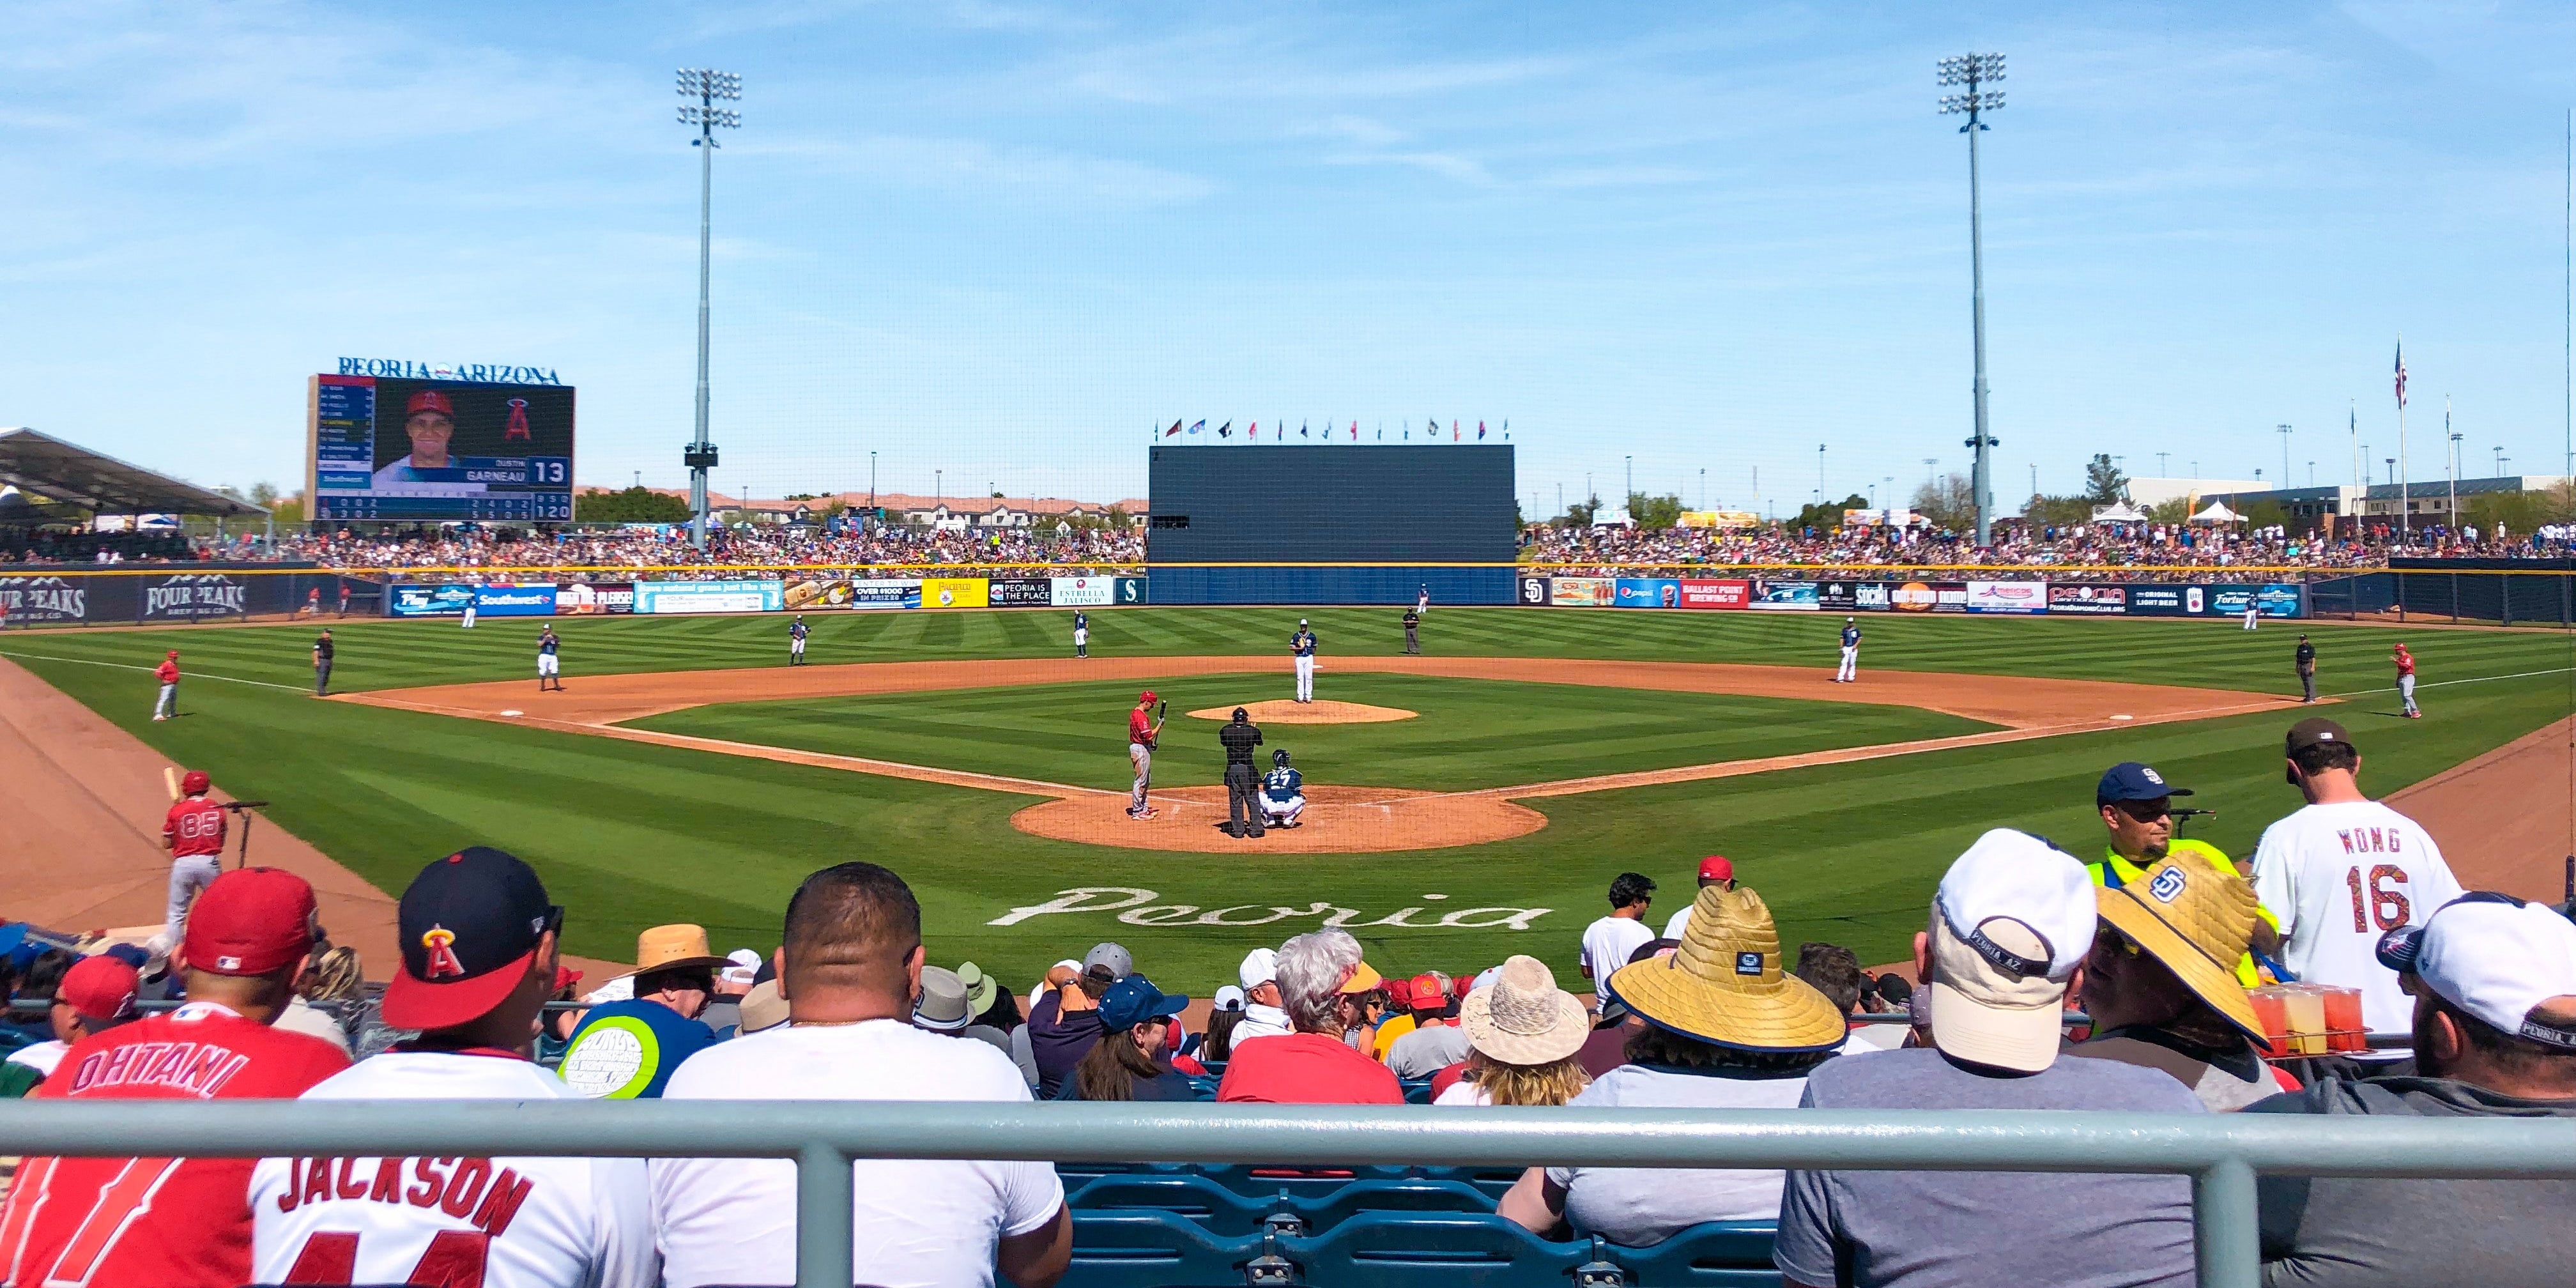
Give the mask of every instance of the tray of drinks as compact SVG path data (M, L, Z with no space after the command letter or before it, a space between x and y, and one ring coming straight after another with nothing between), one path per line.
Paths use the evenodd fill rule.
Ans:
M2265 1055L2271 1059L2365 1051L2369 1049L2360 990L2351 987L2306 983L2262 985L2248 990L2248 997L2266 1033Z

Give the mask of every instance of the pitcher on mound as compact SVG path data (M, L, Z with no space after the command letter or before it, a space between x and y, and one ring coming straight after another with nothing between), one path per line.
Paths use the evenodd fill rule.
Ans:
M1293 633L1290 642L1294 656L1296 687L1295 703L1303 704L1312 702L1316 639L1306 619L1300 619L1297 632Z

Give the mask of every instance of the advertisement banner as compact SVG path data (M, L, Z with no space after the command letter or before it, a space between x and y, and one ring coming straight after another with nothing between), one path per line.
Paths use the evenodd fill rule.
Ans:
M1891 585L1883 582L1827 582L1820 585L1818 597L1820 610L1847 613L1888 611L1892 608Z
M222 573L201 573L146 579L141 588L140 614L146 621L186 621L209 620L246 615L249 585Z
M2267 617L2296 618L2304 615L2304 585L2274 583L2263 585L2257 593L2257 602L2260 615Z
M87 589L81 580L55 576L0 576L0 611L9 625L81 622L87 617Z
M2130 615L2175 616L2200 612L2204 599L2202 588L2195 586L2167 585L2131 585L2124 588L2127 598L2126 612Z
M997 607L1045 607L1052 603L1052 580L1045 578L997 578L989 581L988 599L991 605Z
M1116 581L1115 603L1122 605L1137 605L1149 602L1149 579L1145 577L1118 577Z
M559 584L556 589L556 611L558 615L628 614L634 612L635 590L632 582L578 583Z
M784 607L784 584L779 579L682 582L643 581L635 584L634 612L641 613L737 613L782 611Z
M845 578L829 576L791 576L783 582L782 598L784 607L791 611L838 608L846 605L849 597L848 582Z
M922 582L911 579L859 579L843 583L847 596L840 606L852 609L916 609L922 607Z
M474 587L461 584L421 585L397 583L389 587L388 615L398 617L448 616L461 617L467 605L476 601Z
M1926 612L1955 613L1967 611L1967 584L1957 582L1927 583L1916 581L1894 586L1890 592L1891 607L1898 612Z
M535 585L494 584L475 587L475 603L478 616L507 617L552 616L556 613L556 586L552 582Z
M2047 588L2047 611L2053 614L2105 615L2124 614L2128 611L2128 588L2123 586L2081 585L2050 583Z
M1759 597L1748 607L1760 611L1815 611L1819 609L1819 585L1814 582L1765 581L1759 585Z
M1065 607L1109 606L1112 602L1115 589L1115 579L1106 577L1056 577L1049 579L1049 603L1054 606Z
M1998 614L2034 614L2047 612L2047 583L2038 581L1970 581L1965 584L1965 610L1971 613Z
M2239 585L2209 586L2204 609L2194 610L2227 617L2241 617L2249 605L2257 601L2258 587Z
M1677 579L1657 578L1619 578L1614 583L1614 605L1623 608L1675 608L1679 606L1680 583Z
M1550 603L1549 578L1544 576L1522 576L1517 579L1517 603L1526 606L1544 606Z
M1553 577L1548 580L1550 603L1555 606L1590 607L1608 607L1615 602L1615 579L1588 577Z
M1680 606L1689 609L1745 609L1751 600L1751 582L1743 579L1683 579L1679 581Z
M925 578L921 585L921 606L929 609L980 608L990 606L988 581L983 578Z

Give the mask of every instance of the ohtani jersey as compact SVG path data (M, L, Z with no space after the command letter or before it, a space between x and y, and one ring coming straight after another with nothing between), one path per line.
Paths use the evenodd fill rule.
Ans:
M1292 767L1280 767L1269 771L1264 777L1264 788L1267 795L1274 800L1286 801L1302 794L1302 773Z
M660 1278L644 1161L618 1158L325 1157L260 1159L250 1183L257 1282L476 1285L480 1288L653 1288ZM582 1099L552 1074L509 1052L410 1052L397 1050L367 1060L305 1092L311 1100L485 1099L515 1101Z
M173 857L184 857L222 854L227 826L224 808L204 798L190 798L172 804L165 818L164 835L171 843Z
M93 1158L32 1157L22 1164L0 1224L0 1282L32 1288L234 1288L251 1281L252 1216L246 1195L254 1163L245 1159ZM348 1066L347 1056L319 1038L265 1026L212 1003L193 1003L164 1015L147 1017L82 1040L32 1095L51 1100L292 1098Z
M2370 1031L2404 1033L2411 1029L2413 1002L2402 992L2395 973L2377 961L2375 949L2384 931L2423 923L2434 910L2463 893L2437 846L2418 824L2377 801L2309 805L2265 829L2253 860L2253 883L2262 906L2276 915L2283 938L2282 964L2304 981L2355 987L2363 992L2365 1019Z

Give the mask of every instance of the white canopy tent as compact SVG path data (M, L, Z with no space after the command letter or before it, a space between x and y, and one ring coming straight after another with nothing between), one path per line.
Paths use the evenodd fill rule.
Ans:
M2091 517L2094 522L2147 522L2152 516L2123 499L2105 506L2097 506L2092 509Z
M2193 515L2190 521L2196 524L2229 524L2243 521L2242 517L2228 508L2223 502L2213 500L2207 508Z

